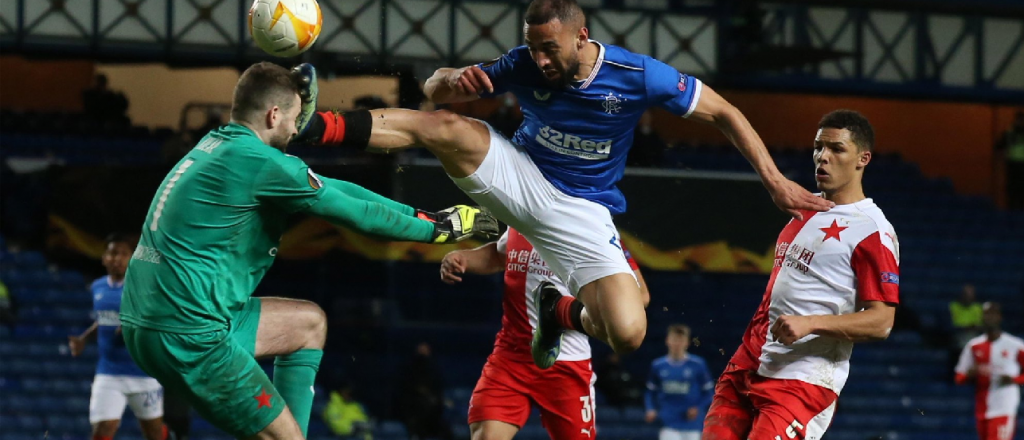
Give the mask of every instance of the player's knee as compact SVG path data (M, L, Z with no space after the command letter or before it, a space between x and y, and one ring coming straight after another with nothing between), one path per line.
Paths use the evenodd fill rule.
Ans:
M327 316L323 309L314 304L312 312L312 316L310 324L310 348L317 348L322 349L325 344L327 333Z
M638 349L642 343L646 335L646 322L638 322L625 326L621 326L617 328L609 334L610 344L615 352L619 354L624 354L632 352Z
M115 435L119 427L120 421L118 420L104 420L96 423L92 425L92 433L94 438L97 437L109 438Z
M303 332L304 340L303 348L309 348L322 349L325 343L327 332L327 318L326 314L320 306L315 303L307 301L303 301L303 305L300 309L296 322L302 322L301 328Z
M465 122L462 116L447 110L436 110L428 114L421 137L420 142L431 149L442 147L455 144L454 140L458 135L460 128Z

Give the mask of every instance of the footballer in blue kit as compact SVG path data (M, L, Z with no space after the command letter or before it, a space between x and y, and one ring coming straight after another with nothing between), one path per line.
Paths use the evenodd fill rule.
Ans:
M510 92L518 99L525 119L510 141L525 149L546 179L565 194L593 201L605 206L614 215L625 213L627 201L616 185L623 175L627 153L633 141L634 130L643 113L651 107L662 107L679 116L689 117L694 111L704 85L700 81L648 56L636 54L617 46L607 45L591 40L598 50L597 60L588 77L555 87L536 65L527 46L517 47L492 62L484 63L479 66L492 82L494 88L480 95L485 97Z
M649 424L659 420L662 427L658 440L700 440L703 427L703 421L713 396L714 382L703 358L687 352L691 335L689 327L681 324L674 324L669 327L666 342L669 354L653 361L647 382L647 390L645 394L646 420Z
M135 363L128 352L121 334L120 309L124 279L128 263L134 250L134 242L125 236L115 234L108 237L102 259L108 275L95 280L90 287L96 321L79 336L69 336L69 348L73 356L80 355L88 341L95 337L97 342L99 355L91 393L89 419L93 429L92 440L111 440L117 432L125 407L129 405L140 423L146 440L163 440L168 436L162 420L163 412L163 389L157 380L146 375Z
M700 81L650 57L590 39L583 11L574 0L533 0L525 11L525 44L490 62L459 68L441 68L425 82L424 93L437 104L469 101L509 91L518 97L525 120L512 138L508 140L484 122L445 111L425 112L400 109L362 110L345 113L321 112L299 136L300 140L387 152L421 146L433 153L457 186L478 204L525 236L550 268L581 301L570 313L555 313L562 295L553 287L542 283L531 296L542 312L532 345L533 361L541 368L550 368L558 357L563 332L567 329L580 331L608 343L618 354L636 350L645 337L647 324L641 289L624 257L612 216L626 211L626 201L615 184L622 177L635 126L645 109L658 106L681 116L717 126L749 160L778 206L796 217L801 210L826 211L831 205L781 175L760 139L741 112Z

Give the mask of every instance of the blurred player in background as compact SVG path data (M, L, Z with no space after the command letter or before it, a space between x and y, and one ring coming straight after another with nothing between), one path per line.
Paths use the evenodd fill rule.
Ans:
M533 332L537 325L538 309L528 293L543 284L548 284L567 299L567 308L581 307L563 283L556 277L525 237L512 227L499 240L471 250L458 250L446 255L441 264L441 279L450 285L461 281L464 274L491 274L504 270L504 284L502 328L497 335L493 351L484 367L471 398L468 419L473 440L510 440L526 422L534 403L539 407L543 424L552 439L592 439L596 437L594 395L593 385L596 378L591 368L591 350L586 334L574 331L566 332L562 350L552 369L542 370L533 364L530 346ZM646 305L649 295L637 265L625 249L624 254L642 287Z
M805 212L802 219L793 219L784 227L777 242L774 266L762 302L746 330L743 341L718 381L713 402L705 421L704 440L791 439L820 439L830 424L839 394L847 381L854 342L887 339L893 325L899 290L899 245L893 228L873 201L864 195L862 184L864 170L871 160L875 136L871 124L860 113L839 109L824 116L819 123L813 154L817 184L822 197L837 204L828 213Z
M712 399L714 382L703 358L687 352L690 344L691 332L688 326L681 324L669 325L666 341L669 355L653 360L648 378L645 399L646 416L645 421L649 423L659 420L663 426L659 435L659 440L699 440L703 426L703 418Z
M1014 438L1015 426L1020 400L1020 385L1024 383L1024 341L1017 337L1003 332L1001 328L1002 318L1000 303L986 302L983 306L983 318L984 334L970 340L961 353L956 369L955 383L962 384L973 383L976 388L975 400L976 404L975 414L978 433L980 440L1010 440Z
M555 289L533 291L542 304L532 354L538 367L549 368L558 357L563 330L577 330L606 342L619 354L636 350L644 339L647 325L640 287L623 256L612 216L626 211L626 200L615 184L621 179L636 124L646 109L659 106L677 115L713 124L746 155L779 207L796 216L799 209L827 210L831 203L815 197L780 173L761 141L742 113L698 80L652 58L589 39L584 13L574 0L534 0L525 12L525 44L490 62L458 69L442 68L425 82L425 94L437 104L468 101L512 91L521 105L525 121L510 141L485 123L443 111L430 113L396 109L351 112L343 115L321 112L322 127L303 135L324 143L387 151L424 146L438 158L447 173L467 195L528 238L558 278L586 305L571 315L557 313L562 295Z
M95 338L98 344L99 358L90 398L90 419L93 440L112 440L116 433L126 406L130 406L141 426L144 437L148 440L162 440L167 436L163 421L163 391L159 381L145 374L134 362L126 349L122 335L119 315L125 272L135 247L134 240L123 234L112 234L106 240L106 248L102 256L102 262L108 274L94 281L91 286L96 321L79 336L69 336L68 343L72 356L79 356L89 340Z
M439 243L456 242L484 229L497 237L497 221L473 207L458 206L438 214L421 212L353 184L316 175L300 158L284 154L288 143L315 110L316 89L304 89L295 73L268 62L250 66L241 76L234 91L230 123L207 134L169 173L154 196L142 229L142 239L127 270L121 316L128 351L143 370L159 380L169 392L182 393L204 419L237 438L304 439L313 401L313 387L327 333L325 313L313 302L281 298L251 298L252 293L274 260L289 216L302 212L384 239ZM274 382L268 378L255 359L275 357Z

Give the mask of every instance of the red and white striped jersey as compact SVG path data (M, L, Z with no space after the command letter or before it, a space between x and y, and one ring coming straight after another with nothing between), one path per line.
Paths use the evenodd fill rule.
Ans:
M804 220L791 220L778 237L773 269L762 302L747 329L741 346L731 361L741 368L752 370L765 377L798 380L829 389L839 394L849 375L849 361L854 343L824 336L809 335L788 346L771 339L770 328L779 316L841 315L857 312L857 301L881 301L898 304L899 266L899 250L897 238L892 226L870 198L856 203L837 206L826 212L803 212Z
M533 331L538 322L538 312L532 300L532 293L542 281L548 281L554 284L564 296L572 296L571 292L564 284L548 267L524 236L511 227L497 242L498 251L506 254L506 270L504 276L503 312L502 327L496 337L494 353L525 362L533 362L530 350ZM576 361L591 359L591 350L587 335L576 331L565 331L558 361ZM637 271L637 265L628 252L624 251L631 268Z
M976 389L976 417L980 419L989 419L1005 416L1016 417L1020 399L1019 384L1023 384L1022 367L1024 363L1024 341L1004 332L996 340L989 340L986 334L970 340L961 353L956 369L958 383L966 383L968 371L973 368L979 371L975 381ZM1015 383L1000 385L998 378L1002 376L1009 376Z

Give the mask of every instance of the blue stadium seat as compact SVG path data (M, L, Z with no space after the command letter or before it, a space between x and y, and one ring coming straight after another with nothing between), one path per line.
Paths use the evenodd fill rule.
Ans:
M13 425L24 431L31 431L40 432L46 425L44 419L40 417L27 415L20 415L15 418Z
M646 411L643 407L634 406L625 407L622 411L622 420L626 422L642 422L644 419Z
M618 423L626 420L622 411L615 407L606 405L600 406L594 405L597 406L595 419L599 425L605 423Z
M13 341L7 340L0 340L0 357L3 357L5 359L11 359L12 357L21 353L21 349L19 345Z
M36 402L31 398L31 394L10 392L0 396L0 403L3 403L3 407L4 413L31 414L36 408Z
M47 264L46 258L42 253L34 251L23 251L21 252L11 253L10 256L15 263L21 270L40 269L45 269Z
M405 437L407 434L405 426L401 423L387 420L380 423L374 433L379 433L386 436Z
M43 395L49 393L49 388L50 382L46 380L30 377L25 377L20 381L22 389L28 392L31 392L38 395Z
M86 411L85 415L52 415L47 418L47 429L56 433L71 434L75 434L88 433L90 425Z
M21 390L21 383L17 380L12 377L0 377L0 393L9 393L16 392Z
M13 428L11 432L6 432L0 435L0 439L5 440L39 440L39 436L38 433L20 432L13 432ZM11 425L6 425L0 420L0 426L14 426L13 421Z
M37 371L38 363L22 359L17 358L10 360L4 360L4 374L11 374L21 376L21 375L32 374Z

